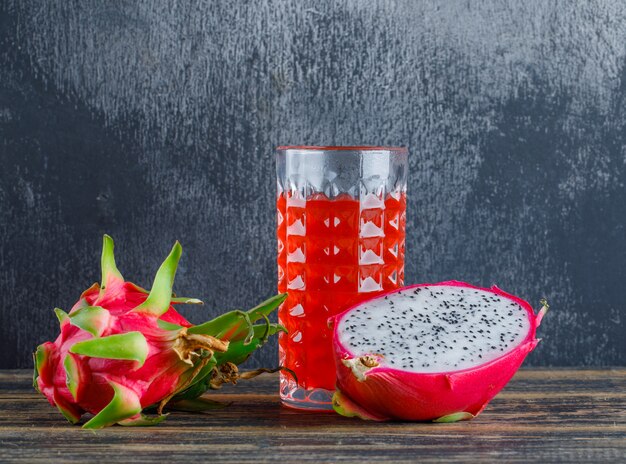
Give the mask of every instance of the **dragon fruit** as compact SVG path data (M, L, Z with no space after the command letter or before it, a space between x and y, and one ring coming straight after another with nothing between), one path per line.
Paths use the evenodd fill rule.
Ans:
M539 341L534 334L549 306L542 300L543 307L536 315L528 303L495 287L486 290L456 280L434 284L423 284L406 287L359 304L332 319L334 325L333 342L337 366L337 390L333 398L333 407L339 414L373 420L397 420L453 422L475 418L507 383Z
M269 370L265 369L239 374L237 365L244 361L273 334L285 328L269 322L267 316L283 302L286 295L275 296L248 311L232 311L199 325L193 325L177 312L172 305L180 303L202 303L197 299L172 295L172 285L182 250L178 241L159 269L149 292L130 282L125 281L115 265L113 240L105 234L102 255L102 285L95 284L84 292L69 313L55 309L62 331L54 342L45 342L36 349L34 386L72 423L77 423L86 412L95 415L82 427L99 428L115 424L128 425L152 425L164 420L163 407L181 405L181 409L211 407L211 403L197 398L209 388L218 388L225 382L235 382L240 378L247 378ZM149 416L142 413L147 408L153 408L157 414Z

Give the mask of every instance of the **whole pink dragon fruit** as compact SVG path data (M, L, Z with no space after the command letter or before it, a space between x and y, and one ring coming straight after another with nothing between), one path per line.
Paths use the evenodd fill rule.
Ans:
M36 349L34 386L73 423L77 423L85 412L95 415L83 427L100 428L117 423L123 425L149 425L158 423L166 417L161 413L166 404L186 400L185 408L201 408L203 403L196 400L190 407L190 402L210 388L218 388L222 383L250 377L267 370L263 369L239 375L236 365L242 362L272 334L284 329L277 324L271 324L267 317L284 299L284 294L273 297L249 311L232 311L200 325L192 325L172 307L177 303L201 303L200 299L173 297L172 286L182 249L178 241L157 272L151 292L124 280L115 264L112 239L105 234L102 255L102 285L95 284L84 292L68 314L55 308L62 332L54 342L45 342ZM141 412L152 405L158 414L150 417ZM260 319L264 320L263 324L253 324Z
M488 403L508 382L538 342L534 334L548 308L544 299L541 311L536 315L528 303L495 287L488 289L475 287L462 282L449 281L440 283L409 286L359 304L334 318L334 336L333 341L337 364L337 390L333 398L334 408L339 414L373 420L403 420L449 422L471 419L480 413Z

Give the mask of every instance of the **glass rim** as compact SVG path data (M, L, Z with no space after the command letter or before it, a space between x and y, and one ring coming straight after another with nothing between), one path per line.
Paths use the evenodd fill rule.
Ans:
M326 146L304 145L284 145L276 147L277 151L297 150L300 151L379 151L402 152L406 152L408 151L407 147L387 146L372 146L368 145L358 146Z

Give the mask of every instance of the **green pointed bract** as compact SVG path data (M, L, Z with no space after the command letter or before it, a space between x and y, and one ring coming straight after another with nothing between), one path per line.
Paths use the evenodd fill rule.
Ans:
M38 346L33 356L34 362L33 385L35 389L39 390L37 383L37 379L39 375L40 375L45 363L48 361L49 355L49 351L44 344Z
M202 305L205 303L201 300L196 298L184 297L172 297L171 299L171 303L188 304L197 304Z
M113 397L107 406L106 406L95 416L84 425L83 428L92 429L97 429L112 425L119 422L132 417L140 413L142 409L139 398L135 392L120 384L113 382L109 382L114 391Z
M157 322L158 327L164 330L178 330L182 329L183 326L158 319Z
M336 390L332 398L332 407L337 413L345 417L357 417L363 420L368 420L377 421L388 420L388 418L371 413L355 403L347 396L343 392Z
M101 287L101 294L106 290L106 286L115 281L124 281L123 277L117 268L114 255L114 244L113 240L110 236L105 234L103 237L103 246L101 258L101 270L102 274Z
M77 361L76 360L71 353L68 353L65 358L63 362L64 367L66 375L66 385L71 394L75 401L78 401L78 390L80 379L80 373Z
M59 308L55 308L54 311L58 320L59 320L60 326L62 327L67 323L69 322L69 317L67 313L61 309Z
M218 338L228 335L228 339L232 341L244 338L246 344L251 343L253 337L252 330L252 324L261 319L266 317L286 300L288 294L279 294L268 299L246 312L240 311L231 311L212 320L189 329L189 333L199 333L216 336ZM242 323L240 327L233 330L233 327L237 322Z
M174 292L172 294L171 303L186 304L197 304L202 305L205 303L201 300L196 298L175 296ZM127 282L127 285L142 293L148 294L151 292L131 282Z
M95 338L77 343L72 346L69 351L76 354L97 358L138 361L140 367L143 365L148 355L149 349L148 344L143 334L137 331L108 336L99 338Z
M36 354L34 353L32 354L33 360L33 366L34 364L33 372L32 383L33 387L37 392L41 393L40 389L39 389L37 381L38 375L38 371L36 365L36 358L35 360Z
M72 406L66 404L64 400L55 393L54 396L54 404L56 404L57 408L61 413L67 419L70 424L76 424L80 419L80 415L74 410Z
M150 313L159 316L165 313L169 308L172 297L172 288L179 260L182 252L182 248L179 242L177 241L168 256L162 264L156 274L152 288L146 300L140 305L133 309L132 311Z
M90 333L96 337L101 336L108 326L110 321L110 312L103 308L98 306L87 306L75 311L69 316L71 324L80 328Z
M272 328L272 324L269 319L266 315L263 315L263 319L265 320L266 325L266 329L262 336L260 338L260 345L261 345L265 344L270 334L270 332ZM284 326L280 325L281 328L284 328Z
M35 366L38 373L40 374L45 362L48 360L49 352L47 348L42 344L37 347L35 354Z
M68 421L72 424L76 424L80 419L80 417L75 416L71 411L65 408L60 406L57 403L57 408Z
M81 298L75 305L73 309L76 310L86 307L90 306L86 298Z
M215 352L214 355L220 365L227 362L231 362L238 365L242 363L257 349L264 344L268 337L280 331L287 332L287 330L281 324L270 324L269 327L265 324L253 325L254 336L250 343L246 344L243 340L235 341L231 341L227 351L223 353Z
M433 422L438 423L452 423L460 421L472 420L475 416L468 412L458 412L443 416L437 419L433 420Z
M264 301L258 305L248 311L250 318L253 323L257 321L263 317L263 315L267 316L281 304L285 301L287 297L287 293L283 293L274 296Z
M118 424L122 426L141 426L152 426L156 425L166 419L168 414L164 414L155 416L148 416L140 413L137 417L130 418L119 421Z
M238 333L242 333L247 343L250 343L254 335L250 318L248 313L240 310L235 310L224 314L212 320L188 329L188 333L203 334L211 335L221 339L226 338L230 340Z

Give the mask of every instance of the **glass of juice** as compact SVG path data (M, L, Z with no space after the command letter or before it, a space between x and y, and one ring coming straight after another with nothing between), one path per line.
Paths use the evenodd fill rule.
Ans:
M282 403L291 407L313 410L332 409L331 399L335 384L335 364L332 347L332 332L327 320L359 302L403 285L404 273L406 209L407 153L406 148L363 146L355 147L283 146L276 149L277 180L278 290L289 295L279 310L279 322L287 328L288 333L281 333L279 340L279 359L281 364L296 373L297 381L287 373L281 373L280 392Z

